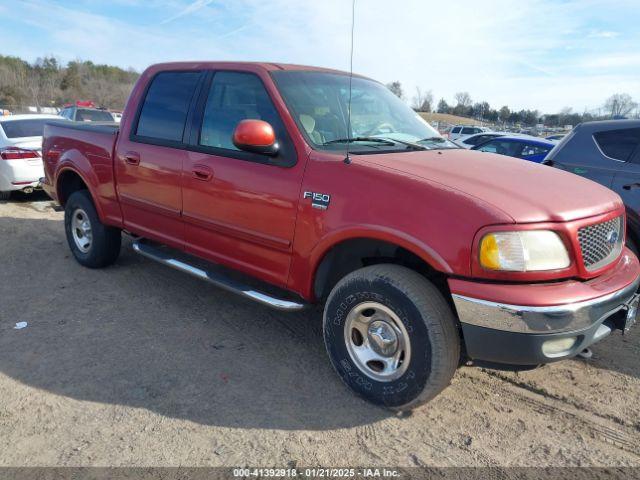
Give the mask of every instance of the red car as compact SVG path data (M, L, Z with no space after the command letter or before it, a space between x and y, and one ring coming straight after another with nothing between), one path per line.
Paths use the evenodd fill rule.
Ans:
M143 255L269 306L292 311L317 302L324 303L324 338L333 367L352 389L372 402L396 409L409 409L434 397L447 386L461 361L530 366L572 357L617 329L624 331L635 322L640 268L637 258L624 247L624 207L618 195L595 183L566 172L512 158L460 149L445 139L377 81L326 69L265 63L204 63L167 63L150 67L140 78L129 99L120 126L59 123L46 126L43 149L46 191L65 208L65 225L69 246L80 264L97 269L117 261L123 231L134 237L133 248Z

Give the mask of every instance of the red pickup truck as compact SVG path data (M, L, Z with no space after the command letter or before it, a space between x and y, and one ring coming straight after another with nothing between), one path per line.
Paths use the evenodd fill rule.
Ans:
M324 303L324 341L333 366L349 387L370 401L395 409L409 409L432 398L448 385L460 362L532 366L572 357L615 330L625 331L635 322L640 268L637 258L625 247L625 209L617 194L593 182L560 170L511 158L458 149L380 84L366 78L326 69L266 63L221 63L195 62L154 65L144 72L133 90L119 126L54 123L45 126L43 152L46 174L44 189L64 207L67 241L78 263L95 269L116 262L121 246L121 231L132 236L134 251L271 307L292 311L317 302Z

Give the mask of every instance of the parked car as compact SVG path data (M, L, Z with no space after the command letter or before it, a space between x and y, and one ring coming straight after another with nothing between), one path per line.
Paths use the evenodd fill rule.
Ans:
M332 363L346 384L369 401L394 409L410 409L434 397L447 386L462 359L531 366L572 357L617 329L626 330L636 321L640 263L624 245L624 207L618 195L603 186L559 170L498 155L484 154L454 147L381 83L342 72L282 64L185 62L154 65L142 74L131 93L120 126L61 122L46 126L43 147L46 169L45 190L65 208L64 226L71 253L80 264L95 269L115 263L120 251L122 230L133 235L134 252L279 310L294 311L315 303L324 304L323 337Z
M118 112L112 111L110 112L113 117L115 122L118 123L122 122L121 121L122 116L122 112Z
M491 131L491 129L487 127L474 126L462 125L454 125L450 131L448 136L449 140L453 141L457 143L464 141L467 137L478 134Z
M80 122L106 122L108 123L116 121L111 113L106 110L94 108L84 107L74 105L62 109L59 115L68 120Z
M473 135L467 137L462 140L456 140L454 143L464 148L470 149L475 146L483 143L487 141L498 137L509 136L514 136L514 133L504 132L495 132L485 132Z
M562 140L565 136L565 134L554 134L546 137L544 138L547 140L556 142Z
M640 245L640 120L612 120L581 123L575 127L548 155L544 163L583 176L610 188L620 195L626 207L628 233L627 243L636 254Z
M503 136L472 147L472 150L493 153L519 158L537 163L541 163L555 145L555 143L545 140L528 136Z
M12 191L20 190L30 193L39 186L39 179L44 176L41 154L42 137L45 123L54 119L59 119L54 115L30 114L20 114L0 117L0 200L8 199Z

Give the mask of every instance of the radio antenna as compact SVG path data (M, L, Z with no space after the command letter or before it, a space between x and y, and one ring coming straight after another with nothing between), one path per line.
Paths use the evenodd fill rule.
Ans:
M349 149L351 141L352 132L351 131L351 114L352 92L353 66L354 37L355 13L355 4L356 0L352 0L351 36L350 59L349 86L348 113L347 124L347 137L346 156L343 163L349 164L351 163L351 159L349 155Z

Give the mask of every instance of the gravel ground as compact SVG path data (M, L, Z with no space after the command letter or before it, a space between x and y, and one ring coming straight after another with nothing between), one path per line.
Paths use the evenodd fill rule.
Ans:
M640 466L640 327L624 338L617 333L596 346L592 360L571 360L529 371L517 373L462 367L450 387L432 402L401 418L352 396L331 369L322 344L320 311L285 315L248 302L134 254L126 241L118 264L103 270L82 269L72 258L65 241L61 213L55 213L43 195L17 196L0 206L0 466L82 466L372 466ZM26 328L16 329L16 322L27 322Z

